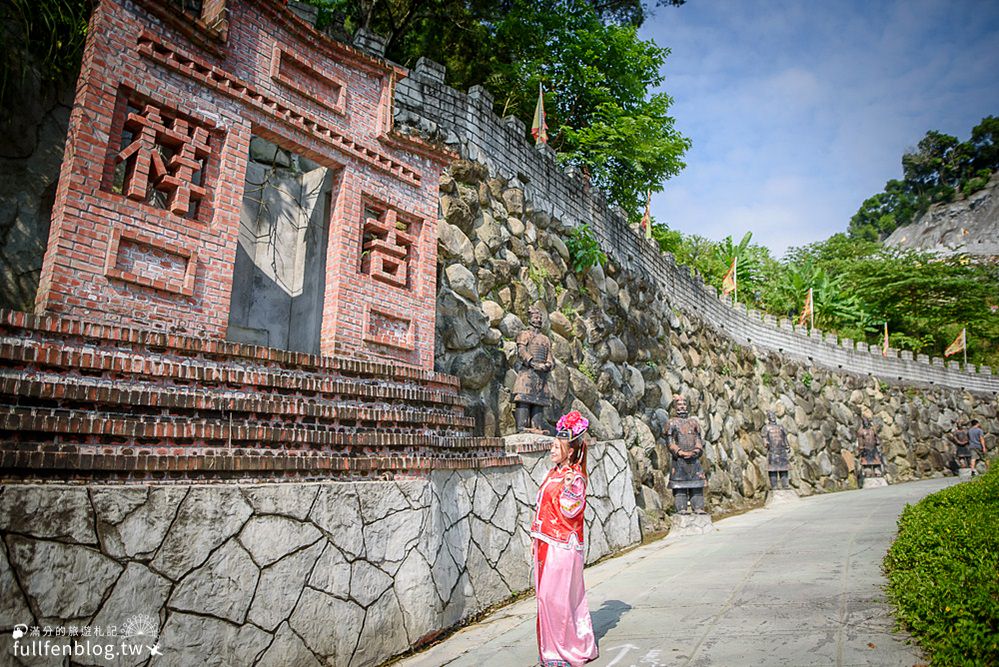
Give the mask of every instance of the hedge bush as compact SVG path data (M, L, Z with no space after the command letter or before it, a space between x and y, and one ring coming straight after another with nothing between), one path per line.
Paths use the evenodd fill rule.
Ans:
M896 617L913 635L929 655L934 665L999 665L999 465L994 461L990 472L972 481L947 488L905 508L898 521L899 533L883 561L888 580L888 595L896 610Z

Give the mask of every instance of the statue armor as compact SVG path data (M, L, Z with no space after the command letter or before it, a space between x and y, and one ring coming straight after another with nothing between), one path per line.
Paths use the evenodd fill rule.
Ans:
M541 332L542 317L540 311L535 306L529 310L532 330L522 331L516 339L520 368L513 389L513 401L516 405L516 424L519 432L528 428L541 431L543 410L549 403L547 384L548 376L554 365L550 338Z
M762 436L768 452L768 471L772 488L779 488L788 489L789 462L790 448L785 429L776 422L776 415L772 412L767 412L768 423L762 428Z
M688 499L692 508L699 513L704 513L704 498L703 493L706 482L706 476L700 461L703 450L700 427L697 419L688 416L686 401L681 396L675 400L677 416L671 418L667 424L666 438L668 447L673 456L668 487L673 490L677 512L686 512ZM681 452L694 453L690 458L682 456Z

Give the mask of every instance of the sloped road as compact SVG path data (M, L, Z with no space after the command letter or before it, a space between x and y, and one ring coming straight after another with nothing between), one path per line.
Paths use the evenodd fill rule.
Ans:
M759 510L717 522L712 534L650 544L586 570L588 598L601 653L593 667L742 666L882 665L908 667L925 662L916 646L907 644L905 636L892 632L893 622L882 589L881 561L895 534L896 520L904 506L955 482L953 477L812 497L775 509ZM444 642L399 663L403 667L524 667L537 664L535 641L535 601L532 597L503 609L483 621L460 631Z

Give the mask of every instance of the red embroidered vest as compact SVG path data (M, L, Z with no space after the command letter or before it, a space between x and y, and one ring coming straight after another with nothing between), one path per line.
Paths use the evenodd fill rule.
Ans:
M540 535L550 541L567 544L573 535L578 545L583 545L586 478L578 464L563 468L555 467L549 472L539 489L536 504L536 515L531 527L531 535Z

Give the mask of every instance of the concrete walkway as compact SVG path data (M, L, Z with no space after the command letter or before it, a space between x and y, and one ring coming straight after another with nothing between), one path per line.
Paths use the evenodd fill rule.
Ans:
M904 506L955 482L947 478L811 497L783 507L756 511L719 521L715 533L653 543L586 570L588 598L601 654L592 667L721 666L766 665L895 665L903 667L924 663L917 647L905 644L905 637L892 632L893 622L882 589L881 561L895 533L896 518ZM537 664L534 597L507 607L436 646L398 663L403 667L524 667Z

